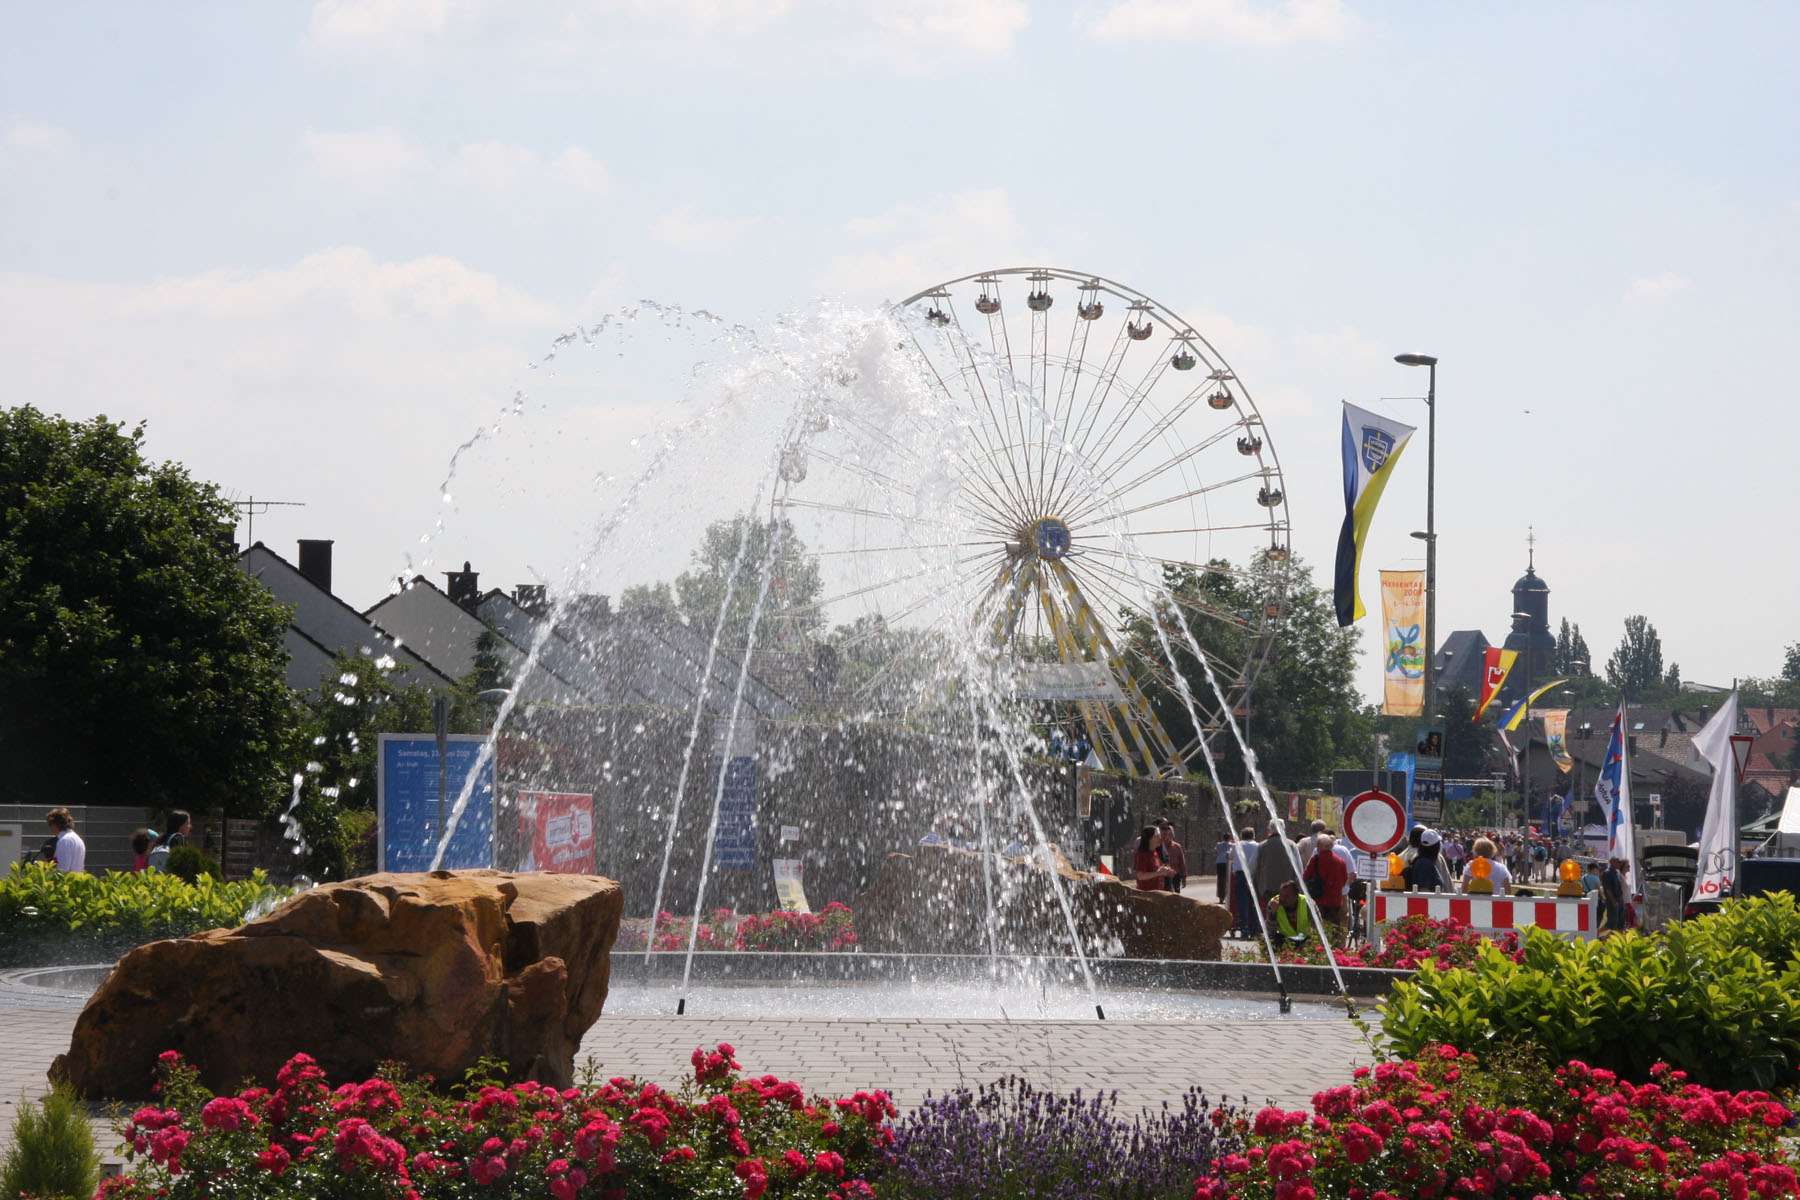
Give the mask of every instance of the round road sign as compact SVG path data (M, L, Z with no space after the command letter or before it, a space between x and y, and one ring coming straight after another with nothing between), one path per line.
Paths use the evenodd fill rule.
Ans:
M1406 833L1404 808L1395 797L1379 790L1370 790L1357 795L1346 806L1344 812L1344 833L1352 845L1370 854L1383 854L1402 841Z

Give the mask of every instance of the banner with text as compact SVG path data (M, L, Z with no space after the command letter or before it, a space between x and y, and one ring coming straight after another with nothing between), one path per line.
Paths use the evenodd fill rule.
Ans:
M1424 688L1424 571L1380 571L1384 633L1384 714L1392 716L1418 716L1423 714Z
M593 873L595 844L592 794L521 791L518 796L522 853L520 870L588 874Z
M1555 709L1541 711L1547 749L1561 771L1569 772L1573 770L1573 760L1566 743L1566 725L1570 709Z

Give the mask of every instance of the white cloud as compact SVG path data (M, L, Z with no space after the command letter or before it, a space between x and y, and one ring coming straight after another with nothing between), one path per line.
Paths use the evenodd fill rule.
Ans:
M1023 232L1003 189L987 189L934 198L925 204L900 204L877 216L852 219L844 229L848 240L874 244L835 255L819 283L830 290L846 292L853 301L899 300L935 282L968 273L971 265L1000 266L1047 256L1025 250Z
M686 204L662 216L651 227L652 236L664 243L688 250L723 250L737 245L748 231L758 223L756 218L722 218L703 215L697 205Z
M1264 0L1121 0L1086 26L1090 35L1103 40L1175 39L1278 48L1295 42L1336 40L1350 33L1357 23L1340 0L1280 0L1279 4Z
M467 457L448 531L420 549L439 516L439 487L456 447L493 424L518 387L555 399L557 383L525 370L572 321L575 313L450 257L384 260L360 247L339 247L266 269L211 271L141 283L100 283L0 272L0 375L43 409L80 420L101 412L129 425L147 421L149 454L183 462L195 476L236 492L308 504L257 517L256 535L287 554L295 537L337 537L339 592L356 605L371 603L409 554L492 560L503 554L538 555L545 563L577 542L547 514L491 516L509 498L500 491L511 476L585 487L605 445L643 431L642 411L587 416L535 441L506 440L508 455L534 455L529 466L482 449L486 483L475 483L475 464Z
M328 52L369 55L412 61L439 55L492 57L517 55L537 63L566 63L585 70L605 69L647 54L742 63L764 69L802 64L833 72L869 62L909 72L931 72L953 62L1004 56L1030 18L1026 0L913 0L897 6L890 0L560 0L528 8L489 0L318 0L311 18L313 43Z
M410 141L392 126L363 131L318 133L309 128L302 134L300 148L306 172L314 177L366 191L385 191L433 169L430 156L422 146Z
M75 138L69 131L52 125L16 118L9 121L0 135L0 149L40 154L63 155L73 153L76 148Z
M1625 309L1632 316L1646 316L1659 309L1690 284L1687 279L1673 272L1664 272L1654 276L1639 277L1632 280L1621 300Z
M470 316L505 324L553 326L560 318L559 310L449 257L432 256L401 263L377 261L365 248L347 247L319 251L288 267L251 272L219 271L159 281L130 291L117 306L121 315L185 316L211 319L252 316L276 316L302 308L346 314L360 321L457 319Z
M565 189L596 197L610 193L613 184L606 166L586 149L570 145L548 159L529 147L497 140L468 143L440 159L390 126L364 131L321 133L308 129L302 136L300 150L308 175L371 192L388 191L412 181L435 177L481 191L500 192L524 187Z

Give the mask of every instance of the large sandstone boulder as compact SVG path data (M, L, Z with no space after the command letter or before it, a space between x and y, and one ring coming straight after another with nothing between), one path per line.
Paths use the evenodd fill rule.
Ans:
M514 1076L564 1086L571 1082L576 1048L600 1013L607 993L610 951L623 909L621 889L613 881L578 875L476 871L380 874L308 890L255 923L137 947L122 960L82 1011L68 1053L55 1060L50 1076L66 1078L86 1099L148 1097L157 1055L173 1048L198 1067L205 1085L217 1092L253 1080L270 1083L294 1053L307 1052L336 1080L365 1078L388 1059L444 1079L456 1079L483 1056L507 1061Z
M1069 923L1056 892L1066 895L1085 954L1104 957L1171 958L1218 961L1222 954L1222 936L1232 921L1227 908L1174 893L1139 891L1110 876L1084 874L1061 866L1052 869L976 852L936 846L920 846L915 853L890 854L873 885L853 902L858 948L866 952L915 953L986 953L988 949L988 881L984 873L991 869L998 949L1002 954L1071 954Z

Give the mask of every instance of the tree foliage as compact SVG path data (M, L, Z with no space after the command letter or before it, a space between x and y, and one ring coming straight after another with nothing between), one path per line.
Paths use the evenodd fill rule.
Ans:
M1445 739L1443 773L1446 778L1466 779L1488 775L1488 748L1493 739L1492 726L1480 726L1473 722L1474 702L1465 688L1454 687L1440 693L1438 699L1438 719L1445 729Z
M1566 675L1572 677L1590 677L1594 675L1591 653L1578 624L1573 624L1565 617L1561 622L1552 656L1550 670L1556 675Z
M267 813L278 794L297 709L284 679L287 610L240 570L228 550L236 515L212 485L195 482L177 463L151 464L142 455L143 426L129 431L101 416L79 423L23 406L0 412L0 736L13 795L41 804L135 804L252 816Z
M721 645L744 646L760 594L764 596L763 614L756 627L759 644L814 635L823 627L823 614L813 606L824 589L818 563L785 520L763 521L747 514L711 522L691 556L692 568L678 575L672 586L666 582L624 588L621 594L621 612L655 613L681 620L708 636L722 622ZM769 572L766 594L763 589L763 571Z
M1660 636L1644 615L1633 615L1625 618L1623 639L1606 664L1607 681L1614 690L1625 692L1628 696L1637 696L1666 685Z
M306 702L298 800L293 814L299 821L309 848L308 872L321 879L342 879L348 872L350 849L340 835L339 813L372 811L375 807L379 742L382 733L434 733L433 688L410 678L411 669L389 656L346 651L338 654L322 678L322 685ZM477 694L486 687L505 685L491 642L484 652L479 641L476 663L450 692L449 733L482 733L491 708L484 707Z
M1265 778L1276 787L1313 786L1327 780L1334 768L1367 764L1373 752L1369 722L1361 711L1353 681L1358 649L1355 630L1338 627L1331 596L1314 584L1310 569L1297 558L1292 561L1285 611L1273 640L1262 646L1248 645L1248 632L1234 621L1201 615L1208 611L1225 615L1260 611L1275 597L1268 560L1259 554L1242 573L1217 562L1210 570L1165 566L1165 586L1178 598L1176 607L1165 605L1155 616L1170 630L1177 664L1205 720L1218 717L1218 701L1175 622L1178 612L1208 657L1239 672L1248 657L1266 659L1251 692L1250 742ZM1177 689L1157 674L1146 670L1139 677L1156 712L1177 745L1192 741L1195 726ZM1143 653L1161 657L1161 641L1150 613L1127 613L1124 636ZM1242 780L1242 761L1235 738L1227 733L1212 742L1224 783ZM1189 769L1203 773L1205 765L1196 753Z

